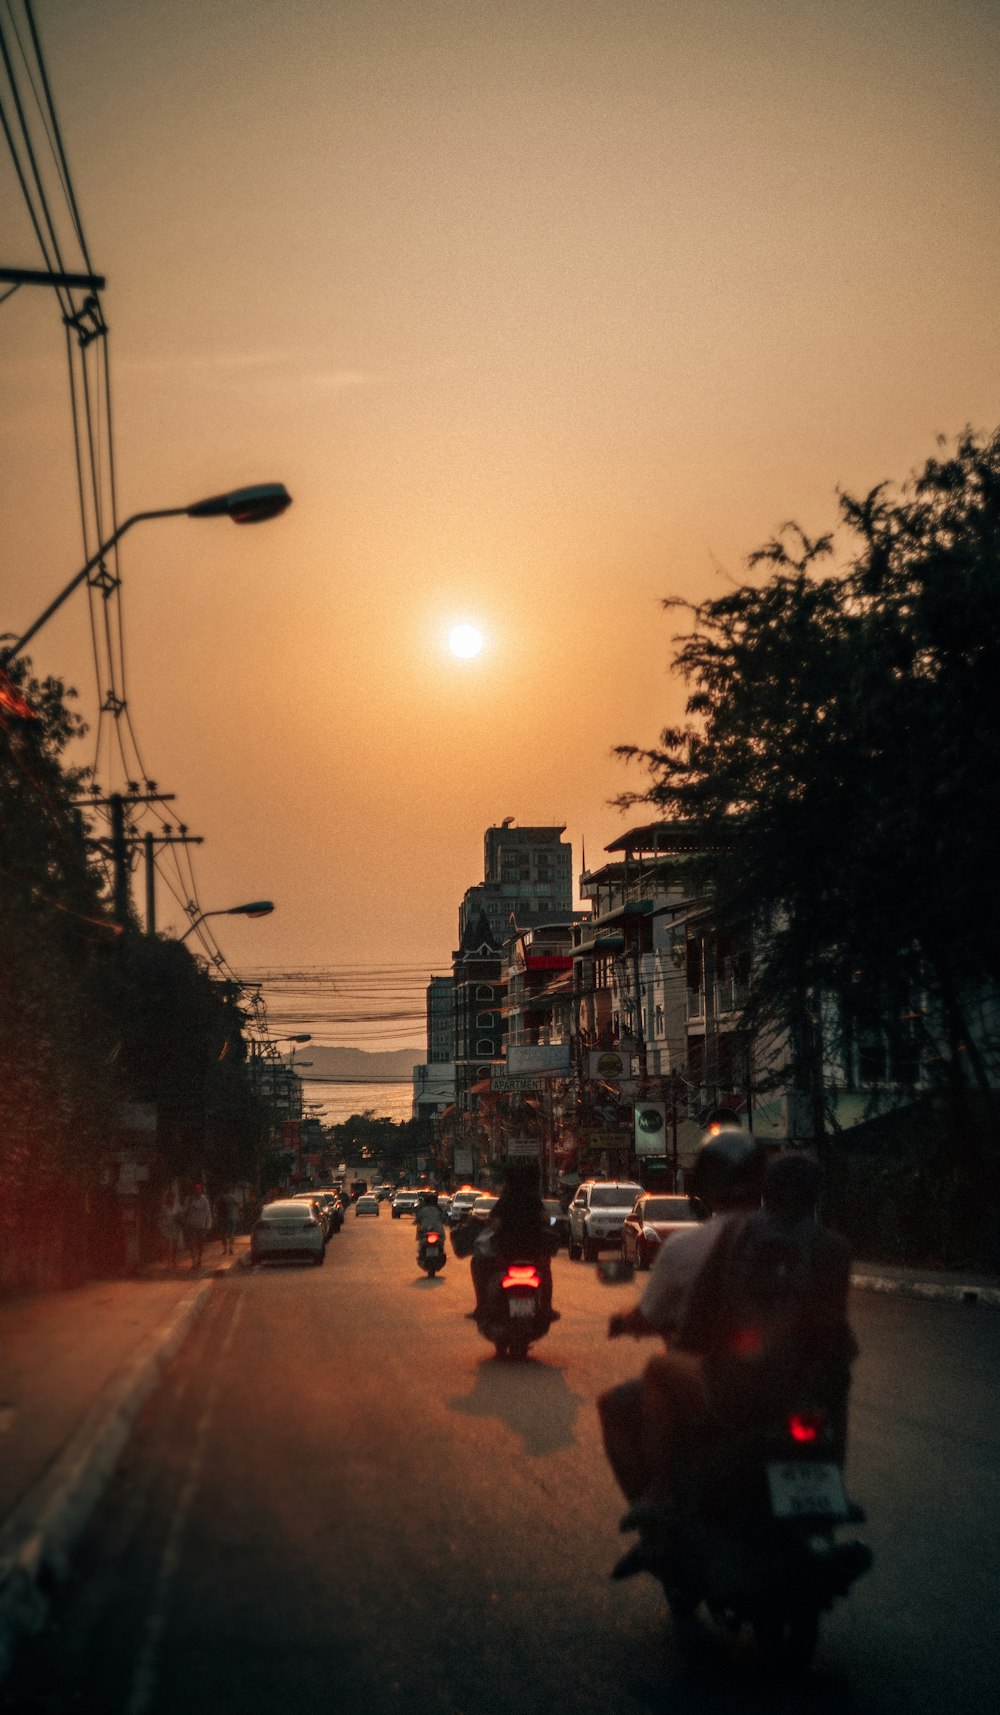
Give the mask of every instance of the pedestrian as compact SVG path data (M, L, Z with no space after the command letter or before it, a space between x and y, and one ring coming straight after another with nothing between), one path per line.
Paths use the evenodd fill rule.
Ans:
M167 1194L161 1207L160 1224L160 1231L166 1250L169 1267L176 1268L183 1237L183 1208L177 1192L176 1184L173 1184Z
M211 1206L201 1183L195 1183L183 1207L183 1224L185 1240L191 1259L191 1269L200 1268L204 1246L212 1224Z
M238 1226L240 1211L240 1199L234 1188L230 1187L218 1199L218 1221L225 1255L232 1255L234 1251L234 1241Z

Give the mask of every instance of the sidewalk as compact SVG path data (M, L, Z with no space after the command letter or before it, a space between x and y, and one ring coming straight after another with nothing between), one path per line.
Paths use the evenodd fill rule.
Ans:
M18 1638L43 1623L47 1591L66 1574L71 1551L114 1468L142 1405L156 1387L165 1366L208 1301L216 1277L238 1265L250 1241L238 1237L236 1255L224 1258L216 1241L208 1247L205 1266L198 1272L159 1265L138 1279L95 1282L78 1289L0 1303L0 1679L6 1673ZM1000 1277L915 1270L889 1265L858 1263L851 1274L854 1287L1000 1309Z
M45 1592L65 1575L71 1551L114 1468L141 1407L156 1386L166 1364L208 1302L216 1278L238 1264L250 1241L237 1237L235 1256L224 1256L217 1240L208 1245L201 1270L157 1264L138 1278L92 1282L80 1288L0 1302L0 1680L7 1671L18 1637L42 1624L47 1607Z

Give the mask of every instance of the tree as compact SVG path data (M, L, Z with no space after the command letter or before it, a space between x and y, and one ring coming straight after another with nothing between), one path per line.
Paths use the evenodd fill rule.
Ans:
M1000 904L990 859L1000 816L1000 430L986 437L967 431L894 493L882 484L861 500L839 495L839 533L812 539L792 524L749 558L750 568L770 567L770 577L693 607L694 628L678 638L674 667L690 685L686 724L665 731L655 749L620 746L619 755L642 762L653 777L648 791L623 797L702 824L706 854L701 873L720 930L754 928L755 978L746 1021L758 1032L770 1026L790 1034L797 1079L816 1079L818 1009L822 995L834 994L847 1036L878 1029L899 1064L914 1064L913 1021L929 1009L944 1021L943 1062L957 1098L970 1075L995 1138L1000 1134L990 1083L988 1015L1000 992ZM840 571L819 574L841 537L850 547ZM960 1124L954 1138L975 1156L974 1128Z
M73 694L54 678L39 684L19 658L0 682L0 1160L4 1189L0 1217L0 1285L27 1285L25 1255L46 1251L54 1274L59 1272L59 1228L66 1228L66 1253L78 1267L85 1257L86 1211L99 1209L116 1222L117 1210L101 1189L112 1181L124 1102L155 1102L158 1119L157 1178L210 1175L217 1182L256 1177L265 1120L247 1077L242 1021L233 989L215 982L180 943L143 937L134 922L116 923L110 913L103 874L90 855L80 803L89 775L65 762L68 748L85 730L71 706Z
M77 1208L93 1179L117 1106L118 1080L101 980L103 955L120 935L107 910L102 877L89 860L77 800L86 782L86 771L65 766L65 751L85 728L70 706L73 695L58 679L34 680L23 657L8 665L0 708L0 955L4 964L0 991L0 1154L5 1190L1 1217L9 1230L0 1237L0 1248L12 1257L14 1234L30 1230L34 1210L54 1229L61 1209Z

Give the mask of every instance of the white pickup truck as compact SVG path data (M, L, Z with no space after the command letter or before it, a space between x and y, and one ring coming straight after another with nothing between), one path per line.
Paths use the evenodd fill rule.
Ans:
M581 1183L569 1208L569 1232L568 1249L570 1260L596 1261L601 1249L619 1248L624 1221L642 1192L642 1187L634 1182L595 1181Z

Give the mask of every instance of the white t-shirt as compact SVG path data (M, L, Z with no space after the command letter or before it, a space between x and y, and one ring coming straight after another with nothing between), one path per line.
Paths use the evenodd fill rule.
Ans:
M722 1230L724 1222L719 1215L713 1215L707 1221L673 1234L664 1242L653 1265L648 1282L639 1303L639 1309L648 1324L663 1336L669 1334L678 1324L682 1304Z

